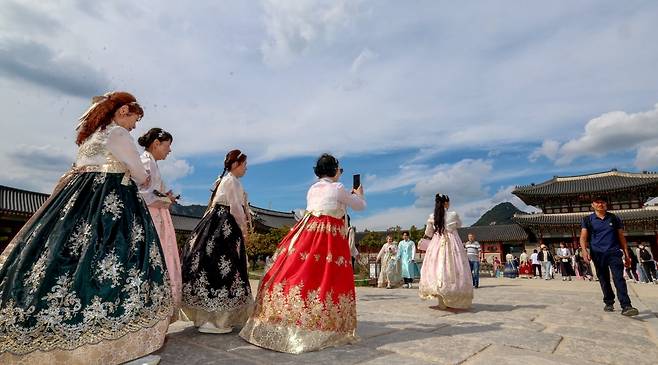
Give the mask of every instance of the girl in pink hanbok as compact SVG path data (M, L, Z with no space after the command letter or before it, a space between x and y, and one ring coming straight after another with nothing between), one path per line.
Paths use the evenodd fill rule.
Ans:
M437 194L435 198L435 212L429 216L426 227L425 238L431 240L423 262L419 287L419 296L423 299L437 298L439 309L451 308L466 309L471 307L473 296L473 287L469 263L464 246L456 230L461 226L461 221L457 213L453 211L448 211L449 205L449 196Z
M147 205L160 240L169 276L175 310L172 320L176 320L181 301L182 282L181 277L181 266L175 232L169 209L170 205L177 201L170 189L166 190L165 185L160 173L157 161L164 160L171 151L171 145L174 136L160 128L152 128L148 132L138 139L138 143L146 149L141 156L142 163L151 176L150 185L140 187L141 196Z

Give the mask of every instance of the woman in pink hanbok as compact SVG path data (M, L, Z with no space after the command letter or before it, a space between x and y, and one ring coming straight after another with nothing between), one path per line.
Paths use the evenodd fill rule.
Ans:
M158 234L163 252L170 281L175 312L172 321L178 319L178 310L181 304L182 281L181 276L181 266L175 232L169 209L170 205L177 201L171 190L167 191L156 161L164 160L171 151L172 135L160 128L153 128L139 138L138 143L146 149L141 156L142 163L151 176L150 184L140 187L140 193L147 206Z
M423 299L438 299L438 305L440 309L451 308L466 309L471 307L473 296L473 287L469 263L464 246L456 230L461 226L461 220L456 212L448 211L449 205L449 196L437 194L435 198L435 212L430 215L426 225L425 238L431 240L423 262L419 287L419 296Z

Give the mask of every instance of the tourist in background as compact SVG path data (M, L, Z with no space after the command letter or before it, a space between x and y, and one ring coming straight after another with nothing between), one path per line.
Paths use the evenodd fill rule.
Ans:
M541 244L541 249L538 253L537 259L541 264L542 270L544 274L544 279L549 280L553 278L552 274L553 266L553 255L545 244Z
M531 254L531 258L530 258L533 270L533 277L541 279L542 277L542 267L540 262L538 259L538 253L537 249L533 249L533 253Z
M644 243L639 245L638 250L639 261L643 268L645 273L647 283L656 283L657 278L656 275L656 266L653 258L651 252L647 248Z
M583 279L584 280L588 279L586 280L592 281L592 275L590 267L590 265L583 259L582 254L582 249L578 248L574 256L574 259L576 263L578 273Z
M386 241L380 250L377 256L377 261L379 261L381 266L380 274L378 280L378 287L381 288L385 287L388 289L398 286L401 280L399 265L397 258L397 245L393 240L392 236L390 234L386 236Z
M480 255L480 243L475 240L475 235L472 233L468 233L468 241L464 244L465 246L471 272L473 284L474 289L479 287L480 265L479 257Z
M195 228L185 248L183 259L182 277L183 283L183 305L185 313L201 333L220 334L230 333L235 325L243 325L252 310L253 300L248 276L245 244L250 224L250 212L246 194L240 181L247 171L247 156L239 150L231 150L225 157L223 171L215 183L206 212Z
M429 217L426 224L425 237L431 240L423 262L419 287L419 296L423 299L437 299L439 309L452 308L465 309L471 307L473 298L473 284L468 260L464 246L456 230L461 227L461 220L456 212L448 210L450 205L449 196L437 194L435 198L435 210Z
M182 288L181 267L175 231L169 209L170 205L176 202L177 198L173 194L171 190L167 190L159 169L157 161L165 160L171 151L172 135L160 128L153 128L138 139L138 144L146 149L141 156L141 160L145 168L149 173L151 178L149 185L140 187L140 193L148 207L152 219L159 236L168 271L174 304L174 316L172 322L176 321L181 303Z
M92 99L92 105L81 118L77 130L78 152L74 167L61 178L52 194L8 245L0 259L0 364L119 364L138 358L139 364L157 364L160 359L154 355L143 357L162 346L173 310L171 294L166 266L157 231L139 194L138 186L149 186L150 178L140 159L140 155L130 134L144 113L134 96L126 92L112 92Z
M501 262L498 256L494 256L493 261L493 265L494 277L497 278L500 276L500 272Z
M517 278L518 274L515 258L510 252L506 256L506 260L504 268L504 277L511 278Z
M416 276L418 270L415 261L416 247L415 242L409 239L409 233L405 231L403 234L403 238L398 244L398 249L397 258L401 268L401 275L403 278L405 288L411 288L413 281Z
M629 280L633 280L635 283L639 282L639 278L637 270L639 262L638 258L633 248L629 247L628 251L631 261L631 262L630 266L626 268L626 272L628 276Z
M571 252L569 248L567 248L564 242L560 242L560 246L557 251L557 260L559 260L560 266L560 272L562 277L562 281L567 281L565 280L571 281L572 272L572 261Z
M367 208L362 185L348 192L339 180L343 171L336 158L328 154L324 154L318 158L314 171L319 180L308 189L306 214L283 239L277 248L270 268L261 279L254 312L240 333L241 337L254 345L277 351L296 354L356 342L356 296L345 219L347 209L362 210Z
M532 267L529 256L527 254L525 249L521 254L519 259L520 263L519 270L519 277L524 278L528 278L528 279L532 277Z
M611 286L610 277L611 272L617 292L617 296L622 308L621 315L634 316L639 313L637 309L632 307L630 298L627 291L627 286L623 276L624 266L630 266L631 262L628 246L624 234L622 221L615 215L607 211L607 202L604 197L596 196L592 202L593 213L583 218L581 225L580 243L584 260L594 262L603 295L604 311L609 312L614 311L615 296ZM622 250L625 254L626 263L622 261Z

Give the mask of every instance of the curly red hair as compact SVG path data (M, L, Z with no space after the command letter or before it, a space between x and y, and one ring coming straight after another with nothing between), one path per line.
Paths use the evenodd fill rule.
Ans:
M144 114L142 107L138 104L136 99L131 93L118 91L106 93L105 95L92 98L92 105L79 119L80 123L76 140L76 144L80 145L99 128L103 129L112 122L112 118L118 109L127 104L130 114L138 114L141 118Z

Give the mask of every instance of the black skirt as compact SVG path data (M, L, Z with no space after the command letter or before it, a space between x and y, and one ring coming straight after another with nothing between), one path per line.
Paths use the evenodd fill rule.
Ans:
M216 205L200 220L183 251L182 273L183 289L182 298L185 314L198 325L209 321L220 327L242 324L246 321L253 303L253 299L247 271L247 258L243 234L228 206Z

